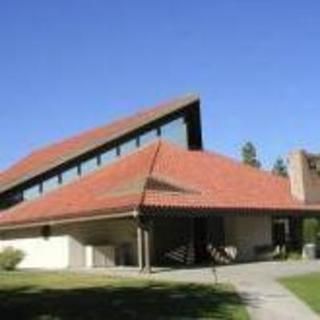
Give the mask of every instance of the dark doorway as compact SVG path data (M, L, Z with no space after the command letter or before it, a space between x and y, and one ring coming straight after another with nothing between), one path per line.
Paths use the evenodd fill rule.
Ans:
M194 237L195 259L195 263L203 263L207 261L209 257L207 249L207 228L208 230L207 224L208 220L209 219L205 218L200 217L202 218L195 218L194 221Z
M225 234L224 219L221 217L211 217L209 218L208 219L208 232L207 236L208 240L208 244L213 247L216 248L220 247L225 246Z
M284 217L280 218L275 218L273 221L273 244L276 246L281 246L286 245L287 249L292 250L300 250L303 242L302 237L302 219L299 217Z
M273 242L274 246L282 246L286 244L286 226L284 221L280 220L276 221L274 221L272 230L273 236Z
M300 251L303 245L303 225L302 221L304 221L299 217L291 217L289 220L289 225L290 245L290 249L298 251Z

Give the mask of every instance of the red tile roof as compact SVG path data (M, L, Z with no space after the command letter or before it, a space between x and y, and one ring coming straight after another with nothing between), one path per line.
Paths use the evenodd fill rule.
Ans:
M112 123L78 135L58 143L49 146L34 152L8 169L0 173L0 192L7 190L42 173L78 156L96 148L133 131L149 123L149 122L158 120L175 111L181 110L190 105L199 102L199 98L193 95L189 95L157 106L137 114Z
M33 201L27 201L3 212L0 216L0 226L21 224L35 222L49 222L59 220L110 214L144 208L183 208L192 209L195 215L199 209L215 210L226 209L232 211L238 210L255 211L290 211L300 213L307 211L320 212L320 205L306 206L291 198L288 179L276 176L264 171L250 167L215 153L200 151L189 151L163 141L154 143L131 154L106 167Z
M256 169L221 155L212 152L196 151L187 151L165 144L159 153L152 175L170 178L198 192L191 192L177 195L168 193L161 193L148 190L146 192L144 205L157 206L168 206L203 208L212 208L271 209L300 209L305 207L301 205L291 197L289 183L288 179L276 176L268 172Z
M30 201L26 201L0 213L0 224L11 224L29 223L41 221L51 221L59 219L77 218L82 217L110 213L127 210L131 210L140 204L143 192L143 188L137 188L131 192L117 192L119 187L142 178L148 176L155 152L158 147L156 143L149 147L126 157L106 167L101 169L47 194L39 198Z

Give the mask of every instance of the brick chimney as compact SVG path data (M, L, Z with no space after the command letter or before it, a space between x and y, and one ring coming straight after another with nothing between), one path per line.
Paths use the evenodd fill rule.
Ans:
M303 203L308 204L320 204L320 155L310 154L303 150L299 150L289 154L289 173L291 192L292 196Z

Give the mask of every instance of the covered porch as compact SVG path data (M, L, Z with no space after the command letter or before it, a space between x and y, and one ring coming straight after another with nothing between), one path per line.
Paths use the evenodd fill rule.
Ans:
M222 212L202 211L182 211L164 210L145 214L139 217L137 225L137 253L139 266L140 270L150 271L151 266L182 266L205 265L212 262L211 248L221 248L232 247L237 250L236 261L242 262L256 260L258 249L272 246L274 241L273 236L273 216L269 214L231 211Z
M303 219L317 215L298 214L291 212L273 212L226 210L222 211L202 210L150 209L140 212L131 212L121 216L116 215L112 218L105 218L74 222L65 224L45 225L41 224L30 227L0 232L0 247L12 246L22 250L26 253L26 258L23 263L22 268L104 268L118 266L137 266L140 270L149 273L153 267L209 265L213 262L211 248L221 248L232 247L237 250L235 262L244 262L260 260L264 260L263 253L267 250L272 250L277 246L289 248L295 250L301 250L303 244L302 233Z
M152 266L182 266L205 265L213 262L210 249L232 247L237 251L235 262L245 262L271 260L277 248L302 253L303 243L303 220L312 217L318 217L318 213L313 212L312 214L280 211L237 211L195 212L187 211L169 211L146 213L137 220L137 259L140 270L149 272Z

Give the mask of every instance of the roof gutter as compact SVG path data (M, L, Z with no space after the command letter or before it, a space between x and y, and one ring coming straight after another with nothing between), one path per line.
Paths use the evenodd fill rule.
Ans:
M107 214L95 216L85 217L60 219L58 220L49 220L34 222L17 224L15 225L9 225L11 224L0 226L0 231L6 231L22 229L30 228L39 227L46 225L54 226L68 224L86 222L115 219L128 218L136 217L137 215L136 209L132 211L125 212L113 214Z

